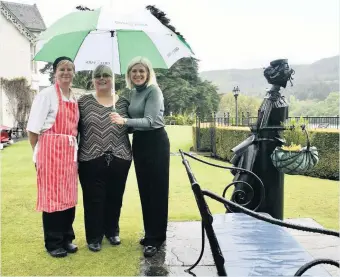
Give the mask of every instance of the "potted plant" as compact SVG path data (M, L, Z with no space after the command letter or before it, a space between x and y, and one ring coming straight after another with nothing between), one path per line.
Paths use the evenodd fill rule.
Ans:
M282 133L286 141L284 145L280 147L276 147L271 156L272 161L275 167L280 171L286 174L295 175L302 174L314 167L318 162L319 158L317 148L310 145L310 139L305 123L307 122L301 122L301 118L297 123L295 120L289 122L285 124L285 131ZM303 144L306 144L306 147L302 147Z

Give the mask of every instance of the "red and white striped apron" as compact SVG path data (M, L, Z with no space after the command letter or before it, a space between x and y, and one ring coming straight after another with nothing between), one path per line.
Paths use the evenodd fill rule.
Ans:
M77 205L78 181L77 158L77 140L76 140L79 117L78 102L66 102L62 100L61 91L57 83L55 86L58 98L58 110L55 122L53 126L39 136L39 143L36 160L37 174L38 193L36 209L39 211L49 212L62 211L73 207Z

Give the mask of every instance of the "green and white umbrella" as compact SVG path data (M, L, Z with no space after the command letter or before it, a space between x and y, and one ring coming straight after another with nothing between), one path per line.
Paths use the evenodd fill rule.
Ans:
M38 48L40 48L34 59L35 61L53 62L58 56L67 56L73 59L77 71L86 70L93 70L97 65L102 64L110 66L116 74L124 74L131 59L137 56L142 56L148 58L155 68L169 68L178 60L185 57L190 57L194 55L189 45L172 31L161 23L149 11L145 10L135 13L124 15L120 14L116 14L110 9L103 8L93 11L78 11L69 14L60 19L48 28L38 39Z

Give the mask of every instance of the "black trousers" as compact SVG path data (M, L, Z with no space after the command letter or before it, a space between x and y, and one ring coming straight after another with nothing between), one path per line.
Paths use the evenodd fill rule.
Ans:
M104 155L92 160L83 162L79 162L79 177L83 193L83 199L85 223L86 239L88 244L93 243L101 242L104 235L107 237L111 237L119 234L119 220L121 211L123 196L129 169L131 165L131 161L122 159L112 155L113 154L106 154Z
M149 131L135 131L133 135L133 156L139 191L142 208L146 245L159 246L166 240L166 234L168 218L169 175L170 149L169 139L164 128Z
M51 213L43 212L42 215L44 234L45 246L48 251L51 251L63 247L65 243L74 241L75 237L72 225L74 221L75 215L75 207L62 211L53 212Z

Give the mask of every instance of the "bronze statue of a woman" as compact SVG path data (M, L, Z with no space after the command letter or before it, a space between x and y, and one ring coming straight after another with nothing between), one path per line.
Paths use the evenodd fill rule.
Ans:
M289 67L287 58L272 61L268 67L264 71L264 75L268 82L272 86L266 95L258 111L258 119L255 125L251 127L251 136L233 149L234 155L231 161L234 166L250 170L260 177L263 183L265 191L265 197L256 212L262 212L270 214L273 218L283 219L284 175L275 168L273 164L270 156L275 148L282 145L284 141L281 137L280 133L283 129L282 124L288 117L288 105L280 92L281 87L285 88L289 80L291 82L294 70ZM243 181L249 183L251 188L240 182L235 187L233 198L236 203L243 204L247 208L254 209L258 204L261 199L261 188L259 182L254 179L248 174L234 171L234 181Z

